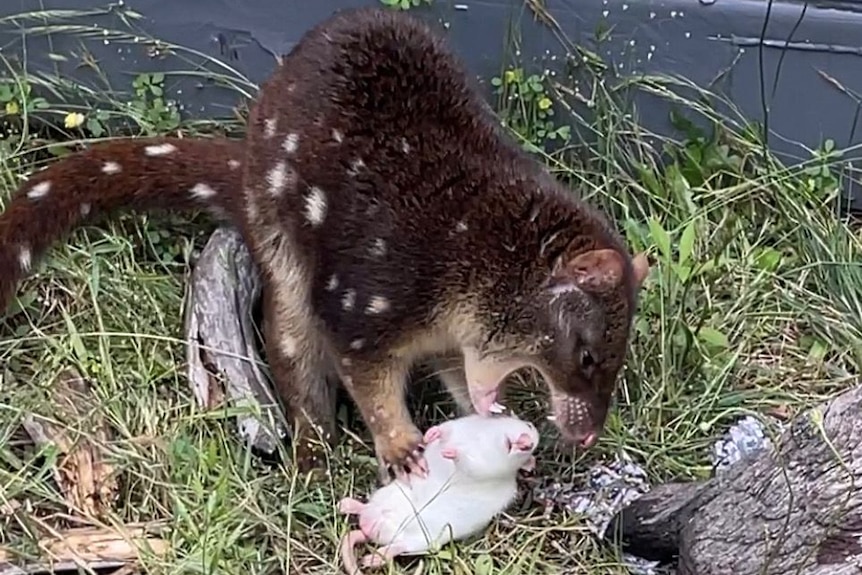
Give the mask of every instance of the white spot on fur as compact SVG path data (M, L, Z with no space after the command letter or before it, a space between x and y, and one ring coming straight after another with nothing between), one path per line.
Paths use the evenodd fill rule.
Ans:
M379 314L384 312L390 309L391 305L388 299L382 296L373 296L370 300L368 305L366 308L366 313L371 314Z
M458 222L457 223L455 228L457 232L462 233L468 230L468 225L462 220Z
M250 222L254 223L257 222L259 215L256 199L249 189L244 189L243 192L246 204L246 213L248 217Z
M268 194L274 197L280 196L284 192L288 179L288 167L286 162L279 162L276 166L269 171L266 177L269 185Z
M18 253L18 258L19 264L22 270L26 272L30 270L32 262L32 256L30 248L25 245L21 245L23 246L19 246Z
M241 164L240 161L234 159L230 159L229 161L228 159L228 167L232 170L239 168Z
M331 292L337 289L339 283L337 275L333 274L329 279L327 283L326 290Z
M285 139L283 146L284 150L289 154L295 153L298 148L299 139L299 135L296 133L289 133Z
M342 298L342 306L344 310L348 311L352 309L355 305L356 293L354 289L347 289Z
M121 166L117 162L109 161L105 162L102 168L102 172L109 175L118 174L121 170Z
M216 191L211 187L204 183L199 183L192 187L190 191L191 195L196 198L204 200L212 197L216 195Z
M28 198L35 200L43 197L48 194L51 188L51 181L43 181L33 186L27 193Z
M264 138L270 139L276 135L277 127L277 118L269 118L264 121Z
M351 359L347 357L343 357L341 360L341 364L344 366L348 366L352 365L352 363Z
M87 217L91 211L91 204L89 203L85 202L80 205L79 211L80 210L81 217Z
M401 148L404 154L409 154L411 150L411 148L406 138L402 138L401 141Z
M298 340L295 338L288 335L283 337L280 342L280 348L282 352L286 357L291 358L295 357L298 352Z
M326 198L323 190L313 185L309 190L308 196L306 197L305 212L306 217L313 227L321 224L326 216L327 206Z
M375 257L382 257L386 254L387 248L386 241L382 238L376 239L372 248L371 249L371 255Z
M391 429L388 434L390 438L396 438L398 435L398 430L396 429Z
M378 420L377 419L374 415L370 415L372 416L369 416L369 423L374 423Z
M333 129L332 134L333 139L338 143L342 142L344 137L343 133L336 129Z
M352 377L346 375L344 376L343 377L343 381L344 385L349 387L353 384L353 380Z
M353 340L350 344L351 349L357 350L361 349L364 345L364 339L355 339L357 340Z
M361 169L365 167L365 164L363 160L357 157L351 164L350 168L348 172L350 176L356 176Z
M168 143L153 145L145 147L145 154L149 156L161 156L170 154L177 150L176 146L172 144Z

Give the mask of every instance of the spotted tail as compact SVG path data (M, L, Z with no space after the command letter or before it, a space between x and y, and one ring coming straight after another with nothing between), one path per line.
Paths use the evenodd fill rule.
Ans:
M120 140L99 144L58 161L36 174L15 192L0 218L0 314L7 309L20 280L45 251L80 225L117 211L134 209L143 211L162 210L180 211L204 208L226 215L233 213L234 200L241 189L243 142L218 139L147 138Z

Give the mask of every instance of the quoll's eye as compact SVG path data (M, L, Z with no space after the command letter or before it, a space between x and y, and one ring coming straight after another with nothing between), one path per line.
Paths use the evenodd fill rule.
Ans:
M581 351L581 355L580 359L581 369L585 371L591 369L595 365L595 361L593 357L589 351L585 349Z

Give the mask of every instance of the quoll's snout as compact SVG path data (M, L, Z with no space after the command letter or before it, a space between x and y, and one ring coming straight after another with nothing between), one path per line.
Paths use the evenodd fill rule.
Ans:
M607 412L607 407L605 403L594 398L587 398L559 393L553 393L552 398L552 404L553 414L549 419L554 422L559 431L564 442L585 450L596 444L602 432Z

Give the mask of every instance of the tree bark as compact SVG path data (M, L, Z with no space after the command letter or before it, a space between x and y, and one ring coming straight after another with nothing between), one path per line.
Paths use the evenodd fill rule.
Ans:
M198 403L205 408L215 408L225 394L232 406L250 408L236 417L240 435L253 447L270 454L275 451L285 429L282 413L271 391L265 365L258 351L253 311L260 294L260 282L257 269L239 233L231 228L219 228L212 234L195 265L189 287L185 325L187 343L188 377Z
M677 562L677 575L862 575L862 387L855 387L829 402L799 416L777 440L775 448L766 448L749 458L739 461L720 475L699 483L673 483L657 487L621 511L610 524L608 536L615 532L624 542L628 552L649 559Z

